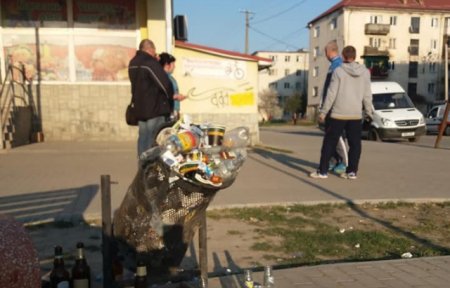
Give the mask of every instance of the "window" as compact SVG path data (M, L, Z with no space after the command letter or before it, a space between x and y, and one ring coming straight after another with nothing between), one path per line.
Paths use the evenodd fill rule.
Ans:
M37 66L41 65L40 77L42 81L85 82L99 81L110 82L128 81L127 67L136 50L136 1L108 0L108 9L99 9L100 1L79 0L75 1L68 1L73 5L67 5L66 1L53 0L37 1L21 1L1 0L2 47L4 55L12 55L16 60L20 56L26 63L27 71L33 79L37 80ZM41 54L39 60L36 51L36 26L41 27L39 31L40 48ZM98 34L98 29L105 31Z
M410 29L410 33L416 33L414 34L420 33L420 17L411 17L411 22Z
M278 85L277 86L277 82L272 82L274 83L270 83L269 86L271 88L276 89Z
M432 50L436 50L437 48L437 41L436 39L432 39L431 41L430 48Z
M319 71L319 67L317 66L315 66L313 70L313 77L318 77Z
M285 57L285 62L290 62L290 57L291 56L287 55Z
M284 88L287 89L291 88L290 87L290 83L289 82L285 82L284 84Z
M409 72L408 74L409 78L417 78L418 72L418 62L409 62Z
M370 37L369 40L369 46L376 48L379 48L381 43L381 39L379 38Z
M296 57L296 62L299 62L300 60L300 56L298 54Z
M428 83L428 93L430 94L434 94L435 92L435 83Z
M277 62L277 55L273 55L269 57L271 58L271 60L275 62L276 60Z
M436 62L430 62L429 65L429 71L433 73L437 72L436 71Z
M396 49L396 38L390 38L389 41L389 48L392 49Z
M412 82L408 83L408 95L412 98L414 99L417 95L417 83L410 83Z
M314 28L313 35L314 38L318 38L320 35L320 26L317 26Z
M274 76L278 75L277 74L277 70L272 68L270 68L269 71L269 75Z
M290 74L290 70L289 69L285 69L285 76L288 76Z
M337 18L333 18L330 22L330 30L335 30L337 27Z
M435 27L434 28L438 27L438 18L433 17L431 20L431 27Z
M397 25L397 16L391 16L390 19L390 25L395 26Z
M318 57L319 55L319 47L315 47L313 51L313 57Z
M383 23L382 22L382 16L378 15L371 15L370 18L370 23L377 24Z
M415 56L419 55L419 40L417 39L411 39L410 42L409 51L410 55L417 55Z
M295 86L297 90L300 90L301 88L301 83L300 82L296 82L296 85Z
M303 71L299 70L296 70L296 76L301 76L301 72Z
M316 86L314 87L313 87L312 91L312 95L313 97L317 97L318 95L318 87Z

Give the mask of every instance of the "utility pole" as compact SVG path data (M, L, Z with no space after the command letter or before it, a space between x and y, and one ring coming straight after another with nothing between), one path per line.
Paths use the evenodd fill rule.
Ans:
M247 10L243 10L245 11L240 11L240 12L245 14L245 49L244 53L247 54L248 54L248 50L249 46L248 44L249 40L249 31L248 31L250 26L249 25L250 15L254 15L255 13L252 12Z

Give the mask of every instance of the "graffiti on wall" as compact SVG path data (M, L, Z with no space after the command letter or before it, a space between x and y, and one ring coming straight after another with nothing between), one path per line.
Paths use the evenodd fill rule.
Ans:
M188 76L197 77L212 78L232 80L243 80L247 74L246 65L244 61L230 60L202 59L198 58L184 58L182 63L183 67L183 71L184 75Z
M253 87L247 86L246 88L240 89L235 89L227 87L218 87L210 89L201 90L196 87L189 89L186 95L190 101L207 101L213 106L220 109L230 107L238 107L251 106L255 104L254 94L253 91Z

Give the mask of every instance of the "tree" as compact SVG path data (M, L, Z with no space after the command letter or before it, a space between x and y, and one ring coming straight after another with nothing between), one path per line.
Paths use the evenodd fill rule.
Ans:
M294 114L292 113L297 113L301 112L302 108L303 101L302 97L300 93L296 92L291 96L287 98L284 107L285 111Z
M268 120L272 118L276 112L280 109L278 105L279 101L278 100L278 95L276 91L270 88L262 90L259 94L259 101L258 108L259 112L263 117L264 119Z

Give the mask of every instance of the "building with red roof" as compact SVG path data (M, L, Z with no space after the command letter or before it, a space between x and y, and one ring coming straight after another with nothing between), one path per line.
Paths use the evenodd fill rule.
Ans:
M310 49L311 53L310 62L308 98L308 115L313 116L320 101L323 86L329 63L325 56L324 47L330 40L336 40L340 49L348 45L354 46L357 51L357 61L364 64L370 69L373 80L395 81L402 85L419 108L425 109L434 102L444 98L444 47L450 34L450 1L446 0L342 0L311 20L308 24L310 31Z

